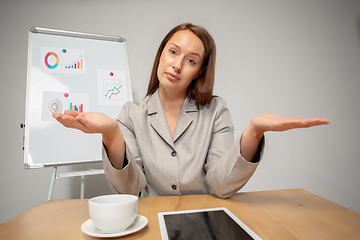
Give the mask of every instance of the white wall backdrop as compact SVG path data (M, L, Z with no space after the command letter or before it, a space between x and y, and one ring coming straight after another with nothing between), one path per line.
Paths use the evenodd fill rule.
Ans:
M332 121L331 125L279 133L266 133L266 145L264 157L258 169L242 191L252 191L297 188L301 188L360 213L360 159L358 155L360 128L358 124L360 117L360 4L360 0L225 0L219 1L197 0L170 1L162 0L62 0L12 0L0 2L0 110L1 115L0 174L0 224L46 201L52 172L50 168L24 170L23 161L22 138L24 133L20 126L25 116L25 95L28 31L33 26L109 35L121 36L127 39L134 99L140 99L145 95L150 71L157 47L164 36L172 27L183 22L190 22L206 27L216 40L218 52L215 94L222 96L228 102L236 129L236 136L240 135L252 117L263 112L272 112L283 116L326 117ZM80 178L57 180L53 198L79 198ZM85 198L111 192L104 175L86 177ZM71 166L59 171L78 169L81 166Z

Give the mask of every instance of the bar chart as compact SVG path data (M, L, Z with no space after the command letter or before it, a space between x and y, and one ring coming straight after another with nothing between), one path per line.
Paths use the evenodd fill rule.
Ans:
M83 59L80 59L72 63L68 64L65 65L65 68L68 69L83 69Z
M79 112L84 112L84 108L83 104L78 105L74 105L71 101L70 104L70 108L68 109L73 110Z

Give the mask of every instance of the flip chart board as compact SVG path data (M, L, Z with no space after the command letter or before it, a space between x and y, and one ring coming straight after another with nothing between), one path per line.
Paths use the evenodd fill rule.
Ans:
M85 134L78 130L65 128L52 117L52 113L58 112L62 113L70 109L82 112L101 112L113 118L117 116L125 102L132 101L132 97L125 38L67 31L34 27L29 31L25 121L24 140L24 160L25 168L31 168L93 162L101 161L101 154L102 142L100 134Z

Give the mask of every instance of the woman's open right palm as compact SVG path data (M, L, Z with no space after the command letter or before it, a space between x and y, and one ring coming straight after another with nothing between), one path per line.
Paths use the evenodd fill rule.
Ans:
M101 133L101 134L109 132L117 128L118 124L116 120L107 116L107 115L100 113L92 112L80 113L76 111L71 110L67 110L64 114L56 113L53 114L53 117L63 125L68 128L74 128L79 130L85 133Z

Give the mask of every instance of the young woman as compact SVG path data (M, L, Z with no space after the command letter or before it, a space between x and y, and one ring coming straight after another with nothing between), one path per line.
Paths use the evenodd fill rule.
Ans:
M285 118L272 114L262 114L253 118L240 137L234 142L234 130L230 114L225 102L220 98L212 95L214 82L216 50L214 40L204 28L186 23L176 27L169 32L160 45L155 59L146 97L136 103L130 102L126 103L116 120L99 113L80 113L73 111L52 115L65 126L78 129L86 133L101 133L103 140L103 163L106 176L114 192L137 194L141 192L146 196L215 193L218 197L226 198L237 192L251 177L260 161L264 142L264 132L269 131L284 131L289 129L310 127L330 123L327 118L316 118L304 119L299 117Z

